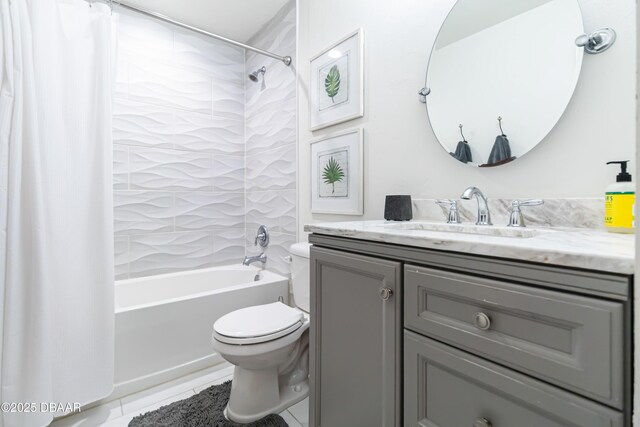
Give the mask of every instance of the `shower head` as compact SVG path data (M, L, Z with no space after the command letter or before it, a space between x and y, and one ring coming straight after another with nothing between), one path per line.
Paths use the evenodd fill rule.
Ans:
M261 67L261 68L253 72L248 75L249 79L254 82L258 82L258 77L260 74L264 75L266 71L266 67L264 66Z

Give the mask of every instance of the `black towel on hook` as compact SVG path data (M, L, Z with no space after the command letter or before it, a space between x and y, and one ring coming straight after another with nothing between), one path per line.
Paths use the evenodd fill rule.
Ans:
M467 141L459 141L456 148L455 152L450 152L451 157L452 156L461 162L465 163L472 162L472 156L470 148Z
M511 152L509 141L506 135L502 134L497 136L491 151L488 159L487 164L493 164L497 163L502 162L512 157Z

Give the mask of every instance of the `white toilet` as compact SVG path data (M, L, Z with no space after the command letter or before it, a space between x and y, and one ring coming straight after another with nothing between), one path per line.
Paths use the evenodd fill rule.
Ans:
M224 414L229 420L240 423L250 423L269 414L278 413L305 398L309 392L308 373L308 330L309 326L310 284L309 259L310 247L309 243L297 243L290 247L291 259L292 288L296 308L277 302L240 309L223 316L214 323L212 341L213 348L226 360L235 366L230 398Z

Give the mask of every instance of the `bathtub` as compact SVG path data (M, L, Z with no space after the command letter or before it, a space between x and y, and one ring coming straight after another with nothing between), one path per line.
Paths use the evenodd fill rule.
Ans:
M115 385L111 400L220 363L224 360L213 351L210 343L213 323L225 314L240 308L288 299L288 279L274 273L240 265L233 265L117 281L115 285ZM260 275L259 280L254 281L256 274Z

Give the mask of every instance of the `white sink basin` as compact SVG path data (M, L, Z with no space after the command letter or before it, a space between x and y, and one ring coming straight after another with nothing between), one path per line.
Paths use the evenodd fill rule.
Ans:
M480 226L472 224L454 224L423 222L402 222L400 223L386 223L382 226L387 229L404 230L430 231L468 234L515 238L529 238L534 237L547 230L542 231L538 229L521 228L498 226Z

